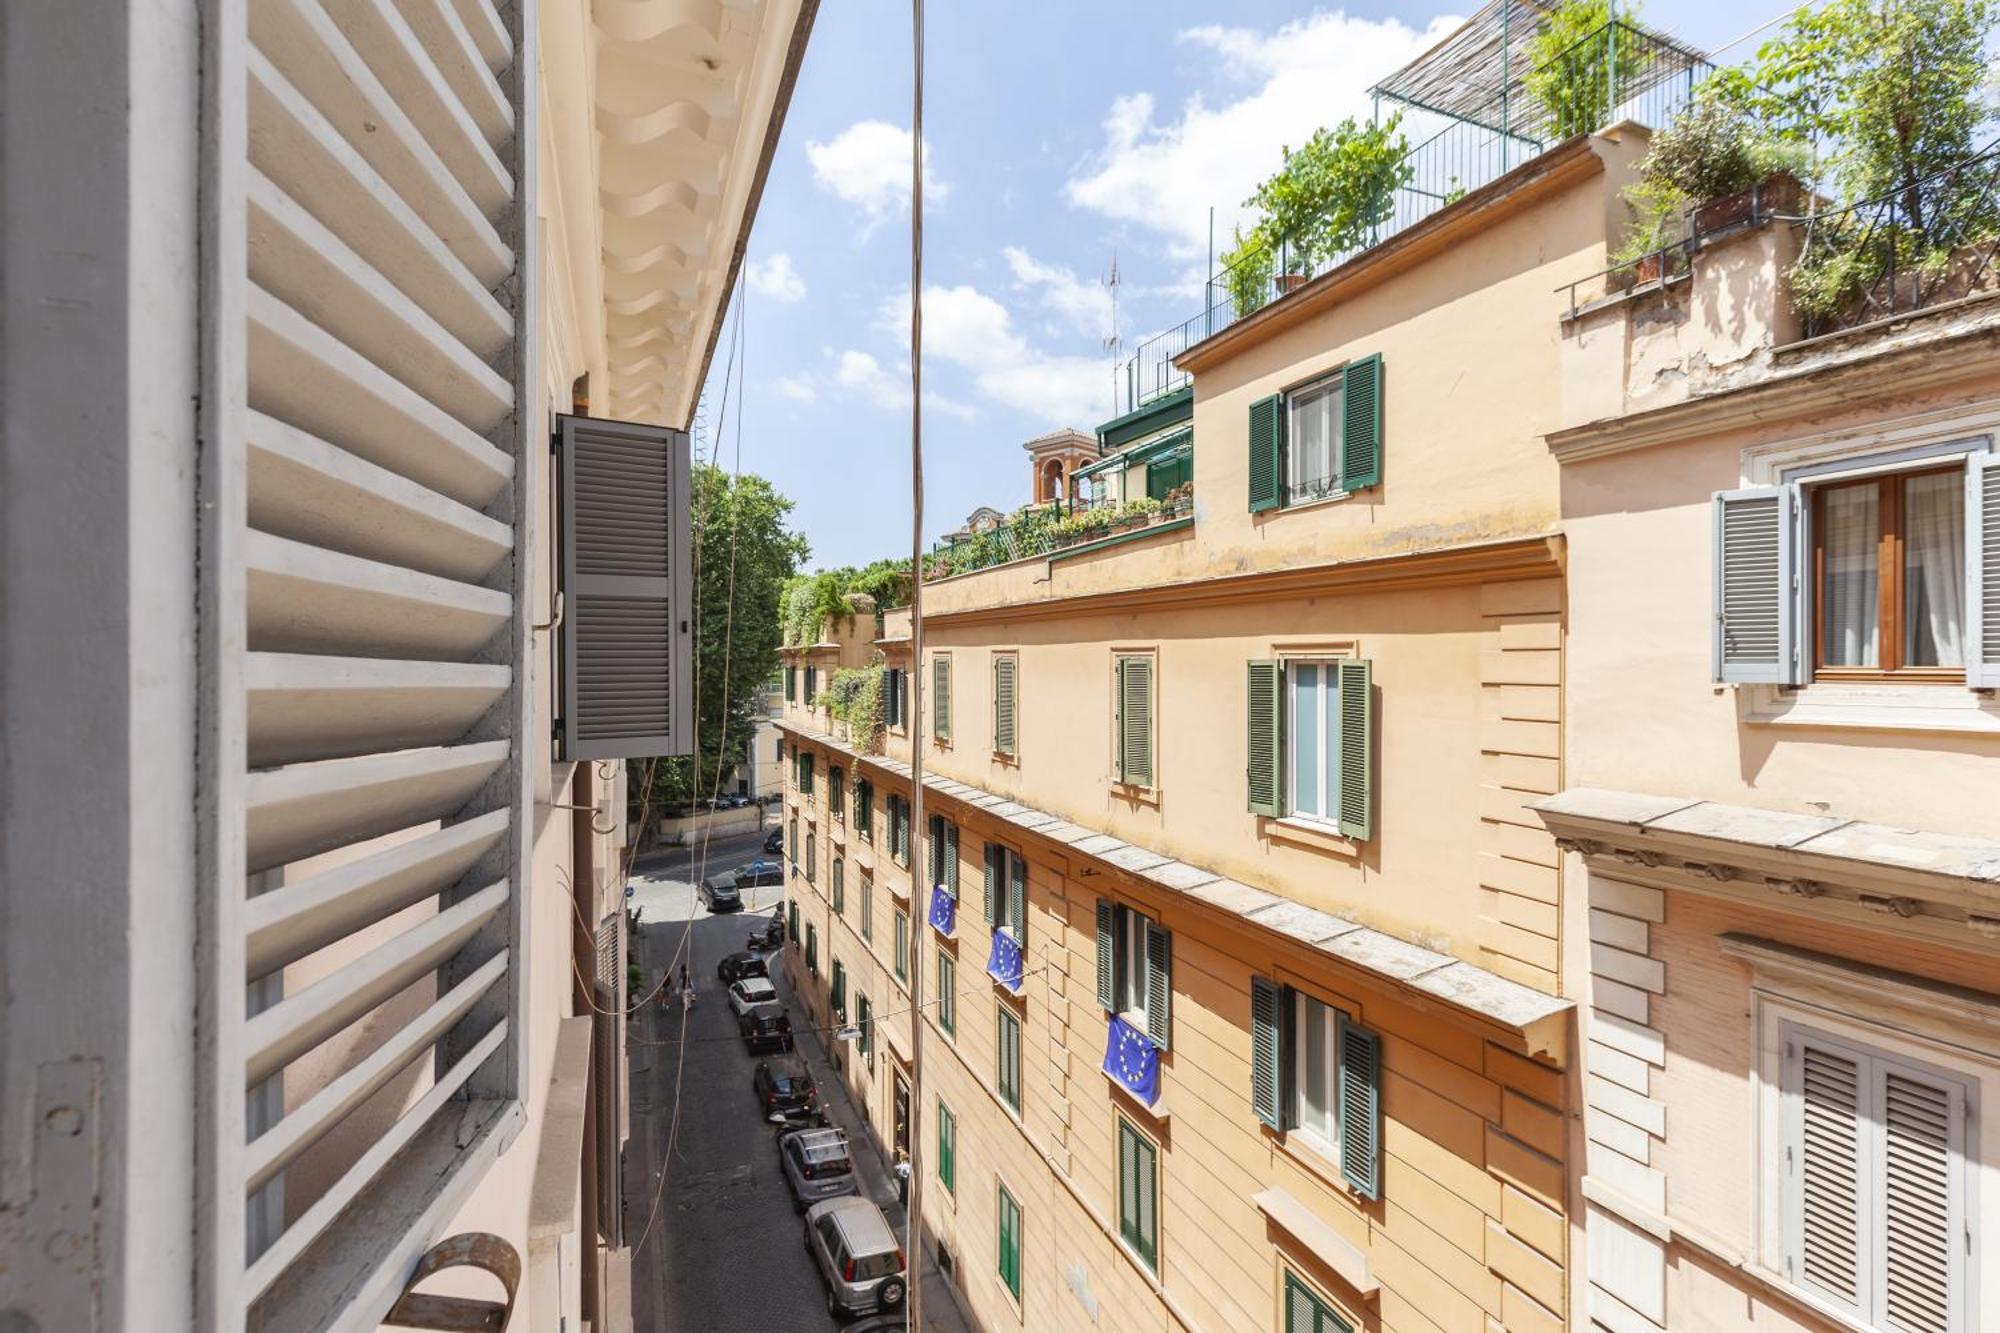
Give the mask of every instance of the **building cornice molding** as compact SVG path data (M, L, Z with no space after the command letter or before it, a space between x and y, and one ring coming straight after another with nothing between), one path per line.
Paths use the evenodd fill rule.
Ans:
M1564 563L1564 538L1558 534L1475 544L1361 560L1271 570L1107 592L1050 597L1045 600L926 612L926 623L958 626L1099 613L1217 606L1244 600L1272 600L1339 593L1356 594L1561 575Z
M1968 988L1744 933L1730 932L1716 938L1720 952L1750 965L1760 986L1789 995L1793 986L1802 985L1839 992L1862 1011L1886 1001L1936 1017L2000 1034L2000 994Z

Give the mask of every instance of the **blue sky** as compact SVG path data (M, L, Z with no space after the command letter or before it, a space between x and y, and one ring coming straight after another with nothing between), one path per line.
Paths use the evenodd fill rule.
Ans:
M927 539L955 527L978 504L1009 510L1029 499L1023 441L1065 424L1089 430L1112 413L1111 315L1102 280L1116 252L1121 279L1117 331L1131 344L1199 312L1211 205L1222 237L1251 187L1319 126L1367 109L1369 84L1437 40L1473 4L1361 4L1344 9L1242 0L1225 5L1115 0L934 0L928 7L925 420ZM865 561L908 549L908 302L909 8L906 0L824 0L748 249L741 382L729 390L727 466L742 409L742 467L764 474L797 503L793 521L812 541L814 568ZM1643 18L1699 46L1717 46L1791 6L1783 1L1655 3ZM717 422L732 338L724 336L710 373L707 418Z

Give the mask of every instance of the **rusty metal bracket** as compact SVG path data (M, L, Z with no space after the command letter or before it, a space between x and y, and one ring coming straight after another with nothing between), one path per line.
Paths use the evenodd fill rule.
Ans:
M420 1258L401 1295L384 1320L386 1325L444 1333L501 1333L508 1323L521 1275L521 1262L517 1250L506 1240L490 1233L470 1232L450 1237L435 1244ZM504 1302L418 1293L413 1288L437 1273L455 1267L472 1267L489 1273L499 1281L505 1293Z

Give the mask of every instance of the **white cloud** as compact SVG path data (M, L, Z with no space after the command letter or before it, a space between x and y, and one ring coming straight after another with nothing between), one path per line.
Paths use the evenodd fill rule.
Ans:
M997 299L969 285L926 287L923 300L925 355L966 371L983 396L1035 420L1039 430L1069 425L1086 428L1110 414L1112 373L1109 359L1056 354L1037 348L1015 329L1010 313ZM909 329L909 300L905 293L884 303L879 322L907 340Z
M746 279L751 291L783 303L794 303L806 296L806 286L787 253L778 252L761 261L753 261L746 268Z
M878 408L907 412L910 401L909 366L903 362L893 374L872 354L856 349L849 349L838 353L834 375L836 383ZM978 414L971 407L928 388L924 395L925 406L932 412L961 419L972 419Z
M1036 291L1043 303L1078 331L1102 337L1110 332L1110 303L1109 290L1100 282L1079 279L1071 268L1039 262L1021 248L1009 246L1002 252L1018 284Z
M873 224L909 207L911 195L912 136L909 130L883 121L869 120L854 124L828 142L808 141L806 152L818 183L841 199L862 209ZM936 178L930 165L931 147L925 144L925 193L927 206L944 198L948 187Z
M814 404L817 400L817 391L810 379L802 375L782 377L775 381L773 387L782 396L803 404Z
M1299 145L1320 127L1369 112L1368 88L1459 26L1461 19L1441 16L1420 32L1395 19L1373 21L1335 11L1314 14L1268 33L1237 27L1207 26L1184 31L1178 36L1253 90L1236 100L1214 106L1198 94L1187 102L1177 118L1160 120L1151 94L1140 92L1116 98L1103 121L1104 145L1066 184L1065 197L1074 205L1163 233L1177 254L1199 257L1207 244L1209 207L1214 206L1217 247L1225 246L1233 225L1244 215L1241 202L1280 162L1282 147Z

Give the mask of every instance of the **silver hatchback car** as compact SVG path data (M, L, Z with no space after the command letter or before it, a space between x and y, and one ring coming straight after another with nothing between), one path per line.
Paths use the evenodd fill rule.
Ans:
M859 1197L847 1196L815 1203L806 1213L803 1242L818 1264L827 1289L827 1312L836 1318L890 1311L901 1307L908 1290L903 1252L881 1211L874 1203Z
M777 1143L782 1172L800 1209L822 1200L858 1192L858 1184L845 1132L836 1128L798 1130L781 1135Z

